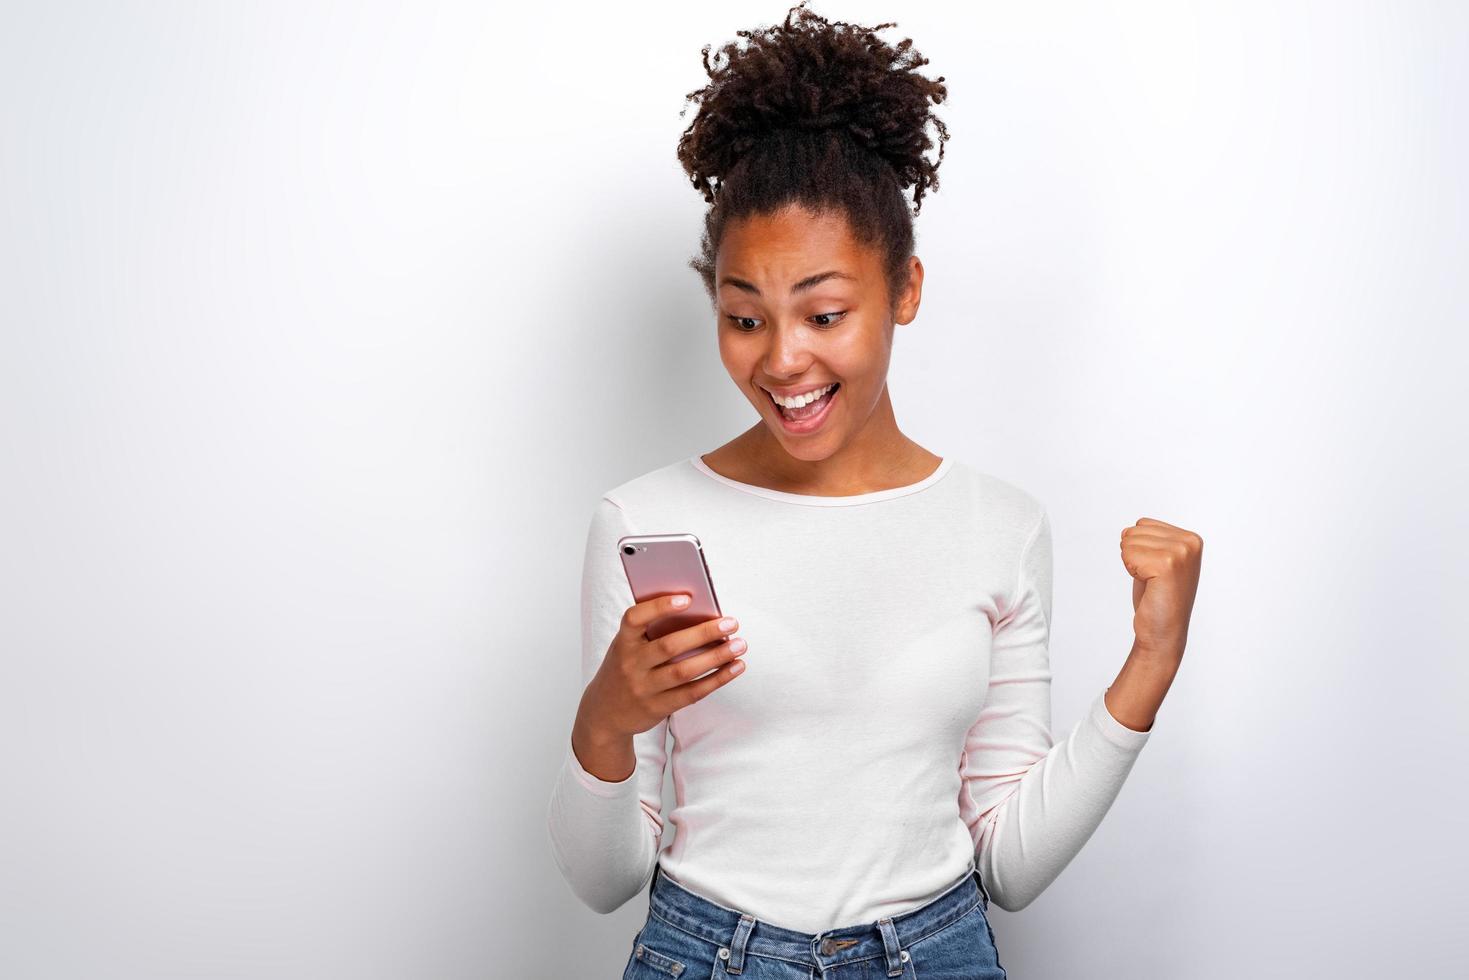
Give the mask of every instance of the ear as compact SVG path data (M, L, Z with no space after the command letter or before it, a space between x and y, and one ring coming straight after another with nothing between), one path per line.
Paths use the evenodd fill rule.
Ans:
M897 324L907 324L915 318L920 304L924 270L920 259L915 254L908 259L908 277L906 283L899 293L894 308L894 319Z

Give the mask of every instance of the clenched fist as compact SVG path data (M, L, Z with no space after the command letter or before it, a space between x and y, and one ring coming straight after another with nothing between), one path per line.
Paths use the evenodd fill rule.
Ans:
M1186 644L1189 622L1199 580L1203 540L1197 533L1161 521L1144 517L1122 531L1120 545L1122 563L1133 578L1134 628L1136 647L1141 654L1175 662L1181 659Z

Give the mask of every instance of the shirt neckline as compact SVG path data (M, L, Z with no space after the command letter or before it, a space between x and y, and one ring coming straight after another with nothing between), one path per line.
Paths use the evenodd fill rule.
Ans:
M800 494L763 487L734 480L715 471L702 460L702 454L696 453L687 460L697 471L716 481L739 491L781 502L817 506L841 506L871 503L900 497L921 491L941 480L951 469L953 458L948 456L942 457L937 467L926 477L912 484L854 495L826 495Z

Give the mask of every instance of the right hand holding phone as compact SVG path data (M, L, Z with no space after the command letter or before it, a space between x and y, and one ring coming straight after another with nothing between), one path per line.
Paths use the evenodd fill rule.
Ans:
M655 597L628 607L598 671L583 695L581 713L601 733L630 736L649 730L675 711L700 700L734 678L743 668L744 639L729 635L739 628L732 616L709 620L649 641L644 629L658 619L688 607L674 604L676 598L688 598L682 593ZM718 645L672 664L670 659L709 644ZM705 677L700 676L714 668L719 668Z

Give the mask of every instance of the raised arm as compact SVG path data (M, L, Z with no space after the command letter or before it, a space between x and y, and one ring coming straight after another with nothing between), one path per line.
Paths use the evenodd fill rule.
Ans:
M1049 660L1053 561L1049 516L1042 506L1023 549L1014 594L994 626L991 673L987 699L975 725L969 730L961 763L961 811L975 844L977 867L995 905L1016 912L1030 903L1055 879L1089 839L1114 801L1151 732L1135 731L1124 726L1106 709L1105 691L1099 692L1082 718L1058 744L1051 735L1051 674Z

